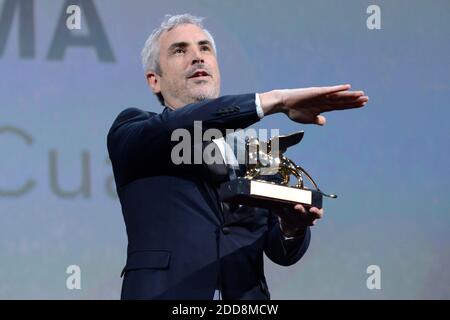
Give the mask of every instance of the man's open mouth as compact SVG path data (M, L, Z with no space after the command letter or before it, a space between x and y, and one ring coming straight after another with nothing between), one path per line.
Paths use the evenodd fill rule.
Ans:
M207 72L203 70L199 70L195 72L195 73L188 77L189 79L193 78L206 77L211 75Z

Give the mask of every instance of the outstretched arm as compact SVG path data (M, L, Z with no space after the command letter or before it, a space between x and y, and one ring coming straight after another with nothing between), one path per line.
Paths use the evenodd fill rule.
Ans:
M261 103L264 115L268 115L276 113L284 113L292 120L298 123L324 125L326 122L326 118L321 113L325 112L363 107L368 102L369 97L365 95L363 91L349 91L351 84L340 85L327 87L316 87L293 89L275 90L260 94Z

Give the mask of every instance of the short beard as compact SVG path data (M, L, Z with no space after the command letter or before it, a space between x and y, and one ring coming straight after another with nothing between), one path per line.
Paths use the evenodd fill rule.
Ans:
M209 90L206 92L202 92L198 94L194 95L191 96L191 99L195 102L199 102L211 99L214 99L218 97L218 93L216 92L215 88L211 88L211 90Z
M195 97L194 98L195 102L199 102L204 101L212 98L205 96L207 95L200 95Z
M172 93L172 97L177 99L186 105L188 104L195 103L217 98L219 95L219 89L215 87L209 88L209 90L193 90L194 92L191 91L186 88L180 88L175 86L170 86L173 88Z

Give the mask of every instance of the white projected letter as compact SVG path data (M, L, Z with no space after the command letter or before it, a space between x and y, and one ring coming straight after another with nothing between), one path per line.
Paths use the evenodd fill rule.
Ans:
M191 136L188 130L182 128L178 128L172 132L171 141L182 141L175 145L172 149L171 153L171 157L172 163L176 165L185 164L191 164Z
M377 5L371 5L367 8L366 13L371 14L367 19L366 22L367 27L369 30L380 29L381 29L381 10L379 6Z
M68 14L72 14L67 18L66 23L66 25L69 30L72 30L77 29L77 30L81 29L81 10L79 6L75 5L70 5L69 7L68 5L66 12Z
M370 274L366 281L366 285L369 290L377 289L381 289L381 270L379 266L377 265L369 265L366 270L367 274Z
M77 265L71 265L67 267L66 272L66 273L71 275L66 279L66 285L67 289L71 290L76 289L81 289L81 270L79 266Z

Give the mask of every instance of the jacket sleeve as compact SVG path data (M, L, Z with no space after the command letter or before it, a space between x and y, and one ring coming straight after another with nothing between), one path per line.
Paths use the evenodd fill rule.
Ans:
M284 266L289 266L294 264L301 259L307 250L310 242L311 232L308 226L304 235L290 240L285 240L282 234L278 219L276 216L269 211L269 226L268 235L264 250L269 259L275 263Z
M179 141L172 141L172 133L177 129L186 129L193 138L195 132L200 131L202 135L208 129L218 129L224 137L227 129L243 129L259 121L255 103L255 94L249 94L224 96L211 100L207 100L197 103L189 104L182 108L172 111L158 114L144 111L136 108L130 108L121 112L114 122L107 136L107 145L109 154L113 167L121 167L121 177L116 177L116 183L121 185L131 178L132 172L145 172L152 169L159 170L168 166L171 161L170 157L172 148ZM200 127L196 121L201 121Z

